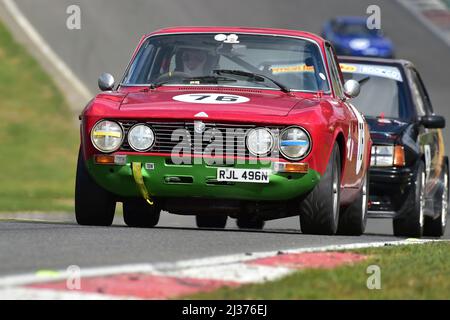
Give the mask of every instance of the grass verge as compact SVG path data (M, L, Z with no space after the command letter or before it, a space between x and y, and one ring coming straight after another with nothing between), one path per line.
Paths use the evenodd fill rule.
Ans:
M450 242L445 242L417 245L395 246L352 251L370 256L364 262L340 267L333 269L311 269L300 271L277 281L260 284L253 284L235 288L223 288L211 293L203 293L188 297L188 299L283 299L419 299L450 299ZM368 275L367 270L369 265L376 265L380 267L381 273L381 289L368 290L367 285Z
M1 170L0 187L0 212L13 211L34 211L73 210L73 203L74 181L78 143L78 133L74 123L74 116L69 109L62 95L49 77L23 47L16 43L4 26L0 23L0 147L0 166Z

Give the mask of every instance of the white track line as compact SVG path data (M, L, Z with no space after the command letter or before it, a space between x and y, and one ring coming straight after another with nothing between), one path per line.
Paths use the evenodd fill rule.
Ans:
M259 283L279 279L290 274L296 269L274 266L254 265L238 262L237 263L225 264L211 266L193 267L177 270L164 272L164 276L170 276L180 278L187 278L211 280L226 281L241 283Z
M273 278L277 278L286 274L285 268L277 267L270 269L260 268L253 275L248 267L237 269L234 265L242 266L244 262L261 258L272 257L277 255L281 252L276 251L260 252L249 254L237 254L196 259L179 261L170 263L152 263L134 264L114 266L90 268L81 268L81 278L113 275L120 274L141 273L166 276L204 278L205 274L208 273L208 279L212 277L216 279L239 282L258 282ZM336 251L366 248L374 248L388 246L395 246L415 244L422 244L432 242L440 242L449 240L408 239L406 240L374 242L326 246L283 250L285 254L312 252ZM32 273L0 277L0 289L36 283L43 283L57 281L65 281L69 276L66 270L55 271L51 276ZM234 269L228 272L228 268ZM216 272L213 277L214 270Z
M51 48L33 26L21 11L13 0L2 0L3 4L10 15L21 28L33 43L49 61L53 64L56 69L71 85L73 89L77 91L84 100L89 101L93 96L93 95L56 53Z
M446 6L439 0L396 0L400 4L425 26L436 36L442 40L446 45L450 46L450 32L445 32L426 17L422 13L424 9L445 10Z
M113 296L102 294L89 293L77 291L69 291L53 290L43 289L21 288L8 288L6 289L0 289L0 299L3 300L124 300L131 299L130 297ZM133 297L133 299L137 299Z

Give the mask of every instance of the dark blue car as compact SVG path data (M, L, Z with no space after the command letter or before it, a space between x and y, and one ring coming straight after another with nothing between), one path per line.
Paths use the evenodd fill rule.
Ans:
M361 83L361 93L350 102L363 113L370 128L372 142L371 165L369 172L369 196L368 217L377 218L392 218L394 235L402 237L440 237L444 235L447 222L449 195L449 160L445 153L445 144L442 130L445 126L445 118L434 113L430 97L418 71L412 62L404 60L352 57L339 57L341 69L345 80L353 79Z
M369 29L366 23L367 17L337 17L324 24L322 32L322 37L328 40L333 44L338 55L394 58L394 50L392 41L384 35L382 31L378 29Z

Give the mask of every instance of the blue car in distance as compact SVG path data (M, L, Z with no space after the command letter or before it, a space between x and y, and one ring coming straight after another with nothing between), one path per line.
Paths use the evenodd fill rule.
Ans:
M375 57L390 58L394 58L394 50L392 41L383 34L382 30L378 29L369 29L367 26L367 17L335 17L324 24L321 36L332 43L338 55Z

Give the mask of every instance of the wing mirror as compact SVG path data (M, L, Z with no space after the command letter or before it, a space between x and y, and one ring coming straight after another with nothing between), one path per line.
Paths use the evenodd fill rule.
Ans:
M109 91L113 90L115 82L115 80L113 76L111 74L107 73L102 73L104 74L101 74L98 80L98 85L101 91Z
M351 79L347 81L346 81L344 85L344 91L345 95L349 98L354 98L358 96L360 92L361 88L359 82L355 80Z
M420 122L425 128L434 129L438 129L445 128L446 122L444 117L437 115L429 115L421 117Z

